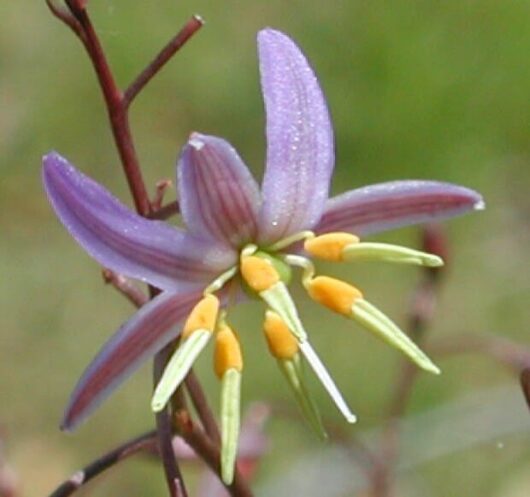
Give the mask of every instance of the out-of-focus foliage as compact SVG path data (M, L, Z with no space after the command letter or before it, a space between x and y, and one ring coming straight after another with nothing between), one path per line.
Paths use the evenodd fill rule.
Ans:
M401 178L431 178L461 183L484 193L487 211L448 223L452 255L432 335L447 336L467 331L499 333L530 344L527 314L530 189L530 3L522 1L320 1L315 0L136 2L125 0L92 0L89 5L119 80L125 85L191 14L200 12L208 24L168 66L133 106L133 128L148 185L173 174L176 154L192 130L226 136L259 175L264 159L264 117L258 84L255 33L265 25L281 29L294 38L311 60L327 96L336 129L337 155L336 192L366 183ZM22 479L25 496L43 495L69 473L110 446L153 424L149 410L150 372L145 368L72 437L59 433L57 427L65 401L77 377L103 341L133 310L113 289L103 287L98 266L70 239L49 208L40 183L40 156L53 147L129 203L96 81L78 40L49 14L43 1L31 2L0 2L0 316L0 423L7 434L8 457ZM301 308L315 343L361 419L352 431L379 426L396 367L398 355L361 333L350 323L310 307ZM525 485L522 470L529 461L529 435L503 439L501 451L496 444L438 459L414 470L421 482L422 495L499 496ZM441 405L468 391L513 380L489 361L468 355L440 362L445 374L438 378L422 376L409 409L414 412ZM251 303L235 316L248 362L244 384L244 399L270 399L297 414L272 360L267 357L261 333L261 308ZM404 323L405 309L417 275L411 268L357 265L346 275L365 289L371 300ZM298 457L319 447L297 417L272 421L273 452L264 462L260 481L271 481ZM159 467L137 461L111 475L91 495L147 495L164 490ZM207 357L198 369L216 405L217 385ZM341 420L316 384L315 392L330 424ZM410 229L383 238L413 244L417 231Z

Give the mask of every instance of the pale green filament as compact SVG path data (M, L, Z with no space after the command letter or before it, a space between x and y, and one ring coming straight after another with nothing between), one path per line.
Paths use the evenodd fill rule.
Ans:
M151 407L154 412L159 412L164 408L174 392L187 375L196 359L207 344L212 334L210 330L200 329L194 331L184 340L180 344L168 363L158 384L153 395L151 403Z
M212 294L218 291L237 273L238 267L234 266L223 273L205 288L203 295L207 295Z
M302 280L303 285L306 286L313 278L315 274L315 269L314 265L312 261L305 257L297 255L293 255L289 254L284 256L282 258L286 263L290 265L299 267L303 269Z
M380 261L409 264L431 267L438 267L443 265L443 260L438 256L409 248L396 245L381 243L370 243L365 242L351 244L345 247L342 252L343 261L354 261L358 260L371 261Z
M290 359L279 359L277 362L282 372L289 384L300 407L302 412L310 425L317 435L323 440L327 440L327 435L323 426L320 414L305 384L301 359L298 353Z
M221 381L221 404L220 408L221 428L221 474L223 482L229 486L233 481L237 456L238 443L240 427L240 403L241 373L235 369L228 369L223 375Z
M253 244L249 244L244 247L240 254L240 258L242 259L242 258L250 256L254 254L258 249L257 245Z
M406 355L421 368L429 372L436 374L440 374L440 370L420 348L383 313L370 303L363 299L357 299L354 304L352 310L352 317L367 329L386 342Z
M289 236L275 243L268 248L269 251L274 252L281 250L297 242L311 238L315 236L312 231L302 231Z

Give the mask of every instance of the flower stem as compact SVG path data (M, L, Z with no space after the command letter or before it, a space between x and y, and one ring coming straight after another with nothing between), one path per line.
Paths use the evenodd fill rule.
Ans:
M65 481L50 494L49 497L68 497L91 480L108 469L137 453L143 451L156 448L156 431L150 431L132 439L126 442L95 460L81 470L72 475L69 479Z
M206 433L215 445L220 446L220 433L215 418L206 398L205 394L193 370L190 370L185 380L185 385L190 397L196 412L200 419Z
M205 23L200 16L193 15L181 29L166 45L153 60L137 77L124 92L124 106L129 107L132 102L136 97L149 82L173 56Z
M52 13L72 30L83 44L92 64L102 92L113 136L137 212L144 217L159 217L154 215L156 206L150 201L142 174L129 123L129 106L150 81L181 47L199 30L203 23L199 17L193 16L147 66L123 93L118 86L96 31L87 12L85 0L64 0L68 9L59 7L51 0L45 0ZM171 497L183 497L187 495L172 446L172 425L168 410L166 409L156 415L157 431L160 452ZM114 286L138 307L143 304L142 296L120 279L119 275L105 274L106 280ZM171 345L155 356L154 373L155 384L157 383L166 361L167 351ZM160 209L160 217L166 217L178 211L178 202ZM155 288L150 288L151 298L156 292ZM197 384L194 389L199 391L201 386Z

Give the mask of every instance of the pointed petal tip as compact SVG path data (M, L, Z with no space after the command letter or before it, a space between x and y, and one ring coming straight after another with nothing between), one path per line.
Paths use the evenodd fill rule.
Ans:
M267 39L271 37L272 36L277 36L288 37L279 31L270 27L266 27L258 31L257 36L258 43L260 44L267 41Z
M72 168L71 164L62 156L56 151L53 150L42 156L42 162L43 170L42 168L44 182L47 183L50 179L50 174L59 173L61 169L68 169Z
M188 141L188 145L199 151L200 150L204 147L206 135L196 132L192 132L189 137Z
M485 210L486 206L485 201L484 201L481 196L478 200L474 203L473 208L475 211L480 211Z

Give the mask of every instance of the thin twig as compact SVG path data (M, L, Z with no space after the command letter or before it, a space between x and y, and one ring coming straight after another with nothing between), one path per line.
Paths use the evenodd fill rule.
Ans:
M159 210L158 215L154 214L141 172L130 129L128 111L129 105L146 85L169 60L203 24L202 20L196 16L189 20L182 30L174 36L158 55L134 81L124 94L117 85L99 39L86 10L86 0L65 0L72 16L52 5L51 0L47 0L48 5L53 14L71 27L82 42L95 70L104 98L115 142L134 202L137 212L142 216L164 219L178 211L178 202L169 204ZM156 416L159 449L171 497L187 496L172 446L172 425L168 410L167 408ZM189 439L193 441L199 455L209 455L209 464L219 474L219 453L217 449L203 432L192 431ZM145 302L144 298L130 288L126 280L121 280L119 276L108 274L109 281L136 306L140 306ZM154 383L158 382L173 344L169 345L155 356L154 365ZM229 489L232 495L242 497L252 495L238 473L234 483ZM204 397L204 405L200 412L204 416L207 405L199 382L193 388L195 398ZM186 409L176 411L181 416L189 416ZM158 294L155 288L150 287L150 298Z
M179 434L183 439L194 451L212 470L217 475L221 474L219 449L205 433L203 430L194 423L186 412L177 413L177 423L180 429ZM232 497L252 497L252 492L236 467L233 484L224 486Z
M69 11L54 4L53 0L45 0L48 7L52 14L66 25L81 39L83 39L84 34L81 26L77 20Z
M164 473L171 497L187 497L187 493L179 466L176 461L172 442L173 436L173 428L168 406L156 414L157 435L158 441L159 451L164 469ZM168 359L173 350L172 344L168 344L159 352L155 356L153 371L153 381L155 386L158 384Z
M106 284L110 284L129 300L134 306L139 307L148 302L148 297L135 285L127 278L106 268L102 268L102 275Z
M178 201L174 201L167 204L159 209L154 211L150 215L146 216L151 219L164 220L169 218L174 215L178 213L180 209Z
M516 374L520 374L522 370L530 367L530 349L505 338L485 333L478 334L466 333L460 333L432 343L431 349L436 356L440 357L459 354L470 353L487 355L506 367L512 372Z
M156 448L156 431L150 431L133 439L128 441L95 460L81 470L75 473L48 496L51 497L68 497L91 480L106 470L133 455L141 451Z
M153 60L137 77L124 92L124 106L129 107L132 102L136 97L149 82L173 56L179 49L183 47L190 38L203 26L204 22L199 16L195 15L190 18L183 27L166 45Z
M521 371L520 376L520 383L525 399L526 402L530 410L530 367L526 367Z
M392 495L392 478L399 451L399 441L398 420L404 413L409 402L418 373L418 368L411 364L408 359L401 359L397 377L388 406L386 421L381 439L380 464L374 467L371 481L373 495L377 497L388 497ZM433 320L440 280L440 269L424 268L422 278L414 292L410 304L408 322L408 332L412 339L419 344L423 341L425 334ZM432 224L424 227L422 233L422 250L441 256L447 262L448 252L445 237L439 225Z
M190 370L185 380L185 385L190 397L196 412L200 419L206 433L215 445L220 446L220 433L214 416L210 408L203 390L193 370Z
M68 6L80 25L84 34L81 39L92 63L104 97L114 139L134 202L137 211L142 215L146 216L152 211L141 171L130 128L127 110L124 104L123 95L116 82L97 34L92 24L87 11L72 0L67 0Z

